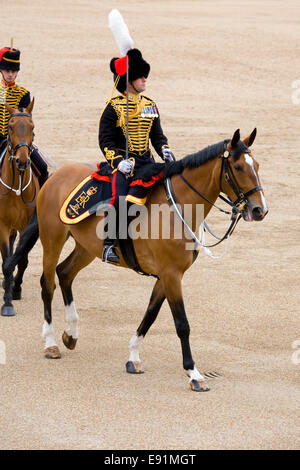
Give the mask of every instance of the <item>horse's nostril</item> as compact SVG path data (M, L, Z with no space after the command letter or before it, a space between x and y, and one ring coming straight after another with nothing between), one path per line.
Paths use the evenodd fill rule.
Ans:
M252 212L254 220L260 220L263 216L263 211L261 207L257 206L252 209Z

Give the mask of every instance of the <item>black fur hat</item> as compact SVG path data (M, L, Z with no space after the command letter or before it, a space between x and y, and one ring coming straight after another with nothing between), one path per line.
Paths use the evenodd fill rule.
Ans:
M0 70L10 70L19 71L20 69L20 51L16 49L5 48L1 48L3 49L0 49Z
M129 75L128 79L130 83L131 82L139 78L143 77L147 78L149 74L150 70L150 65L143 58L141 52L137 49L133 48L128 51L127 54L129 62ZM118 91L122 93L126 90L126 74L120 76L120 79L117 86ZM110 63L110 69L114 76L115 81L118 75L116 71L115 62L119 58L113 58Z

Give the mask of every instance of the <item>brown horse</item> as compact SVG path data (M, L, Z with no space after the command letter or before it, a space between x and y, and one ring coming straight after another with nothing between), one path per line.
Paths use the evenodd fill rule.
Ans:
M33 134L33 130L34 126L31 115L34 103L33 99L29 106L22 111L13 108L7 104L5 106L9 113L7 147L6 151L1 162L0 191L0 246L3 262L12 255L14 242L18 231L21 235L33 215L34 211L33 203L39 188L37 177L33 174L31 166L30 155L32 150ZM15 314L11 299L21 299L21 286L24 272L28 264L28 258L26 255L18 261L18 271L14 280L11 273L6 273L3 268L4 277L3 286L5 291L4 296L4 304L1 310L2 316L13 316Z
M78 272L92 262L95 257L101 257L102 241L97 238L99 218L95 214L75 225L64 225L58 215L63 202L77 184L91 173L91 169L81 164L64 166L54 174L43 187L38 197L37 208L40 237L43 248L43 274L41 279L42 297L44 304L44 318L43 335L45 339L45 354L47 358L61 358L54 336L51 307L55 284L55 271L58 276L66 310L68 326L63 335L63 342L67 348L74 350L78 336L78 316L73 299L72 284ZM170 179L173 189L172 193L183 208L185 204L190 204L194 210L197 204L203 204L205 218L221 191L226 194L235 211L243 215L245 220L262 220L268 211L258 177L258 164L250 152L249 148L253 142L256 134L256 128L244 142L240 141L239 130L235 132L233 138L210 147L170 164ZM130 342L130 356L126 365L128 373L142 373L139 350L144 337L156 318L165 299L167 299L174 319L177 334L181 342L183 361L183 367L189 378L191 389L198 391L210 390L204 378L198 371L192 357L189 341L190 330L184 306L181 281L184 273L191 265L194 259L193 250L186 250L186 244L191 239L183 234L179 240L172 231L170 238L164 239L160 225L159 237L145 239L141 238L134 240L134 246L139 263L144 272L154 274L157 278L145 316ZM146 207L149 213L153 205L168 205L167 198L163 185L157 185L149 195ZM73 252L57 266L60 254L69 234L76 242ZM197 230L200 223L193 219L191 230ZM127 266L119 250L122 267ZM173 214L169 224L174 223Z

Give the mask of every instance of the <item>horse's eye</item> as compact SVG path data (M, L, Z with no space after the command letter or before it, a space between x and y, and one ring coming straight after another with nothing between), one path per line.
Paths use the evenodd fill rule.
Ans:
M234 165L234 169L239 172L243 171L242 167L241 166L237 164L238 165Z

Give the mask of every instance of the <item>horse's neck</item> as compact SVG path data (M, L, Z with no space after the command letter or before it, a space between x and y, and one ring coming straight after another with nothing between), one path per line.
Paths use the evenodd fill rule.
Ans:
M221 159L215 158L196 168L186 168L182 173L183 177L195 188L196 192L186 184L182 178L178 175L172 179L172 183L176 199L184 211L184 205L192 205L195 211L198 205L203 205L203 212L204 218L208 215L220 192L220 184L219 180L221 168ZM198 229L198 224L194 225L194 217L193 220L193 228L194 230ZM204 196L204 198L202 198L196 191ZM204 199L205 198L210 202L208 202Z

